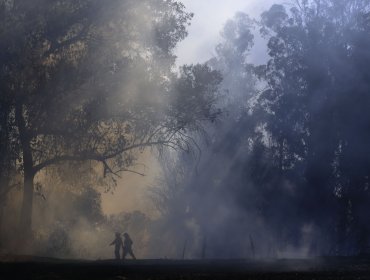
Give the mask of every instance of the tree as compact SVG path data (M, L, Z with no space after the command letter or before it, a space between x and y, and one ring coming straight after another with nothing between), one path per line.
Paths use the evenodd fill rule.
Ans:
M273 6L263 13L257 26L245 15L239 14L225 25L223 42L216 49L216 56L209 63L213 69L218 69L223 75L222 89L236 99L224 103L223 111L230 112L218 125L206 127L211 139L209 147L202 146L202 159L198 165L199 173L194 172L182 187L180 197L185 197L200 233L207 236L207 247L211 256L242 256L243 244L249 243L247 236L251 233L259 254L272 256L289 248L308 248L310 254L358 254L369 248L369 203L370 199L369 182L369 113L370 98L369 51L369 2L361 0L346 1L322 0L313 0ZM266 65L249 65L248 55L253 45L253 28L258 26L267 43L268 59ZM182 205L172 198L165 205L175 202L173 208ZM172 190L168 189L161 197L167 199ZM235 241L225 246L224 239ZM190 163L184 161L185 168ZM261 81L256 81L257 74ZM262 85L263 91L257 90Z
M2 100L4 97L0 95L0 150L0 156L1 154L0 163L0 236L2 236L3 230L3 216L4 206L7 196L8 192L12 189L13 186L11 178L14 173L14 157L12 160L10 151L12 146L9 130L9 108L7 104L6 100ZM0 241L0 246L2 245Z
M229 113L234 112L234 117L237 118L242 114L253 106L251 102L254 96L256 89L256 78L254 77L253 68L249 61L249 57L254 44L255 22L246 14L238 12L233 18L227 21L221 33L221 41L216 47L216 55L207 63L222 73L223 79L222 87L227 94L223 106L228 107L235 107Z
M361 246L355 244L358 240L367 235L367 218L361 214L369 198L366 188L368 161L360 154L368 152L368 136L365 132L369 117L365 108L369 105L368 91L369 79L367 67L359 61L366 63L370 60L365 50L369 43L369 29L366 20L366 12L370 8L368 1L328 1L298 1L288 12L285 6L275 5L262 15L262 32L268 36L269 54L271 58L265 68L264 75L269 87L262 95L260 101L268 117L266 125L271 141L271 148L282 178L287 179L301 191L302 195L297 196L301 221L312 222L322 229L322 234L333 240L338 254L344 254L363 248L368 241L363 241Z
M243 238L253 232L252 226L244 216L245 212L237 212L235 208L247 207L245 195L245 182L241 181L243 177L245 162L249 155L249 146L245 143L258 142L260 133L256 131L257 121L254 111L257 88L257 79L248 58L253 45L254 21L245 14L239 13L227 22L222 32L222 40L216 48L216 56L207 62L209 68L219 71L222 75L221 96L216 103L223 113L214 123L210 123L204 127L208 137L202 138L198 143L202 152L199 160L194 160L186 154L180 152L173 156L165 159L161 166L163 171L156 187L152 189L154 204L162 215L160 222L157 226L166 237L167 252L176 249L172 254L176 255L204 257L246 257L250 250L250 241ZM231 202L244 202L236 205Z
M15 145L11 152L18 158L18 168L23 177L23 201L21 213L21 227L23 232L29 233L31 226L34 178L37 173L52 165L67 161L91 161L101 163L104 176L117 174L122 171L127 171L134 158L130 155L134 150L157 145L169 146L182 149L190 149L189 140L184 133L189 122L186 118L174 125L178 110L169 101L175 86L173 81L177 77L170 71L175 59L172 52L177 42L186 36L186 26L193 15L184 12L184 6L176 1L137 1L127 0L115 1L79 0L48 1L44 0L26 1L1 1L1 67L1 94L9 100L8 106L10 129ZM205 112L205 117L211 116Z

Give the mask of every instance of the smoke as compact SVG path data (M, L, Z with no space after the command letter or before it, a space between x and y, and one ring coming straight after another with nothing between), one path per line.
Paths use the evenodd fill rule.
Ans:
M223 112L221 117L211 123L203 123L204 131L183 130L199 152L146 149L136 150L110 162L115 168L124 160L132 175L106 176L107 169L92 163L70 163L47 169L36 177L33 220L35 242L31 247L19 248L17 239L11 238L16 229L20 202L22 198L20 189L14 189L9 195L3 215L2 248L4 252L26 253L63 258L106 259L113 257L113 248L109 246L116 232L128 232L134 241L134 252L138 258L200 259L205 258L299 258L338 253L352 254L359 253L355 243L367 244L366 207L369 176L366 169L367 159L362 153L368 150L365 131L368 124L362 114L354 113L347 105L358 106L358 100L351 100L346 94L353 91L352 85L358 82L359 99L363 100L361 93L368 92L368 73L357 68L365 68L361 58L368 55L359 37L333 32L341 23L325 23L322 29L314 27L323 23L310 11L305 19L300 18L296 9L285 10L295 5L275 5L260 17L255 19L243 13L238 13L224 25L220 41L207 63L209 68L219 71L224 79L221 85L222 98L216 102ZM127 121L121 128L113 122L102 125L110 128L108 141L116 142L114 130L120 131L124 141L139 141L144 139L149 127L159 127L168 112L169 92L177 86L171 83L171 78L182 75L173 72L175 60L174 47L185 31L175 38L159 38L153 23L165 30L171 29L171 21L160 21L166 1L146 2L128 1L116 11L100 9L97 15L103 21L117 13L128 13L121 31L128 36L116 39L114 47L108 39L98 50L114 49L125 57L120 64L110 63L108 75L121 75L118 83L94 83L104 92L113 92L105 101L104 112L96 112L93 104L89 104L92 115L105 115L105 111L141 121L137 123ZM344 39L346 48L333 51L329 46L337 38ZM317 39L318 31L336 35L328 41ZM310 40L305 41L308 34L317 40L319 48L311 48ZM343 25L355 25L355 15L349 15ZM329 18L336 19L333 7L328 5L325 11L333 11ZM360 186L360 191L351 192L351 183ZM327 103L333 96L327 92L339 94L333 103ZM310 30L306 33L299 29L306 24ZM92 100L94 96L87 95L82 100ZM361 112L365 112L368 102L364 102ZM336 241L340 233L345 240ZM95 68L102 62L97 57Z
M252 186L241 177L243 172L238 165L239 161L245 160L249 155L239 131L245 129L244 124L237 121L245 107L240 105L240 97L248 102L249 96L243 96L245 92L250 93L256 82L254 77L245 84L245 59L243 55L238 66L234 60L226 61L233 72L228 74L218 61L208 62L212 67L224 72L223 92L231 92L235 101L225 101L225 110L230 117L224 117L221 123L207 128L212 146L206 144L200 135L193 135L203 151L201 157L195 159L187 155L175 154L175 159L161 163L163 171L161 180L153 203L153 196L143 199L142 188L136 185L145 185L155 177L157 163L146 152L138 157L136 153L125 154L131 163L143 161L148 168L139 166L132 170L147 175L144 180L138 175L124 176L115 183L100 180L102 169L93 164L72 163L56 170L50 169L38 176L33 217L35 244L25 251L14 242L3 247L7 251L68 258L106 259L112 257L113 249L107 245L112 241L115 232L129 232L134 241L134 250L138 257L169 258L233 258L286 256L298 248L276 248L274 235L258 213L245 210L243 205L250 203L235 196L241 188L247 187L246 195L252 197L256 195ZM111 91L105 107L111 113L139 117L149 124L162 120L165 108L162 91L172 73L170 71L175 59L174 55L165 55L159 48L147 46L158 46L157 30L152 26L153 10L161 11L163 2L157 1L149 5L145 2L128 1L124 6L117 6L115 10L106 10L101 7L96 17L105 22L121 12L126 15L125 21L120 28L125 37L115 39L116 44L111 47L109 39L98 48L102 51L122 52L125 58L120 65L114 63L109 65L109 74L120 75L122 79L116 84L109 84L109 79L100 85L102 91ZM9 196L10 203L4 216L8 217L3 223L7 228L4 240L11 240L12 232L16 231L17 221L10 219L10 213L17 218L22 194L16 191ZM222 43L242 43L242 39L226 33ZM107 113L94 111L95 105L91 104L92 113L98 116ZM98 58L95 65L87 65L93 69L99 67L102 63ZM306 240L310 240L311 230L305 230ZM158 206L158 200L171 194ZM116 29L117 22L112 21L112 30ZM143 127L130 127L136 131L141 131ZM266 42L259 41L255 50ZM153 214L153 207L160 211ZM124 135L130 139L130 131ZM94 96L84 96L88 100ZM249 23L242 28L249 28ZM100 80L108 79L105 75ZM224 48L225 53L231 49ZM146 108L145 113L139 110Z
M349 130L348 141L359 143L356 139L364 139L356 121L349 116L338 123L335 117L352 110L347 107L350 98L354 109L360 105L350 97L357 91L357 77L366 75L363 67L356 64L349 77L348 66L352 64L352 56L342 52L352 42L351 35L340 33L348 29L356 29L361 3L336 4L329 1L318 8L314 3L305 2L304 7L274 5L262 15L259 25L261 37L269 38L269 42L263 41L269 51L267 65L255 68L251 63L257 60L253 56L253 25L246 15L238 14L227 24L223 33L224 39L216 49L216 56L208 64L222 72L224 78L222 87L231 97L223 103L228 114L215 126L208 126L209 143L202 143L202 160L196 164L180 154L171 168L162 178L171 178L171 174L185 173L183 181L166 179L162 182L163 192L158 195L173 204L163 217L168 232L172 229L171 249L177 243L177 252L187 249L190 258L306 257L330 254L356 254L368 246L368 231L364 216L364 197L359 199L355 186L362 186L362 194L367 198L367 175L362 171L367 165L359 154L367 149L355 147L349 152L351 165L355 164L356 171L352 174L348 173L338 187L337 181L342 175L334 174L338 159L332 156L341 154L342 144L338 143L339 152L332 141L337 138L342 125L354 121ZM337 193L338 188L346 193L350 188L356 193L345 198ZM340 25L336 20L348 7L352 14L346 14ZM365 110L355 110L358 120L363 120ZM352 203L358 204L359 213L354 216ZM264 68L266 77L262 83L256 78L262 75ZM347 96L345 104L336 107L342 100L343 94ZM346 176L356 176L353 186ZM368 87L367 82L361 81L361 91ZM319 37L321 23L326 37ZM337 46L333 36L345 44ZM299 15L299 7L305 13L302 19ZM303 24L307 24L307 30L299 31ZM359 98L367 104L366 98ZM353 223L356 218L359 224ZM200 142L196 135L192 135Z
M23 42L29 40L31 51L24 52L37 67L32 64L30 73L35 75L35 86L28 88L34 94L26 94L16 98L9 93L9 98L24 101L20 106L27 128L37 134L44 129L53 130L34 138L31 144L34 164L68 153L74 154L83 149L87 155L91 150L102 154L118 152L120 146L138 146L155 138L158 127L166 126L169 103L168 96L172 86L171 79L177 76L172 70L175 58L173 50L177 42L185 36L187 23L191 15L183 12L182 4L172 1L135 1L127 0L102 3L98 1L68 1L54 2L35 0L24 3L16 3L12 1L0 2L1 13L5 13L2 24L11 24L13 20L22 28L31 30L29 37L24 38L18 33L13 37ZM109 192L117 189L125 177L117 184L117 175L125 171L141 174L147 173L145 166L134 166L144 149L135 149L108 159L103 167L95 162L71 162L48 167L39 172L34 181L33 236L26 237L18 235L17 224L19 220L23 189L19 188L8 195L6 209L1 213L2 235L1 249L13 253L30 253L68 257L108 258L109 242L115 231L129 230L143 240L147 238L145 234L141 234L138 229L146 227L133 226L140 215L131 208L129 213L121 213L103 204L104 210L116 213L112 218L101 210L101 192ZM12 178L20 188L25 170L21 148L14 160L19 176ZM10 110L9 126L14 130L8 139L14 142L12 148L17 149L18 132L14 120L14 113ZM0 58L8 62L11 55L18 64L18 47L12 54L4 53ZM122 225L114 225L121 216L125 219ZM10 68L4 66L1 73L8 73ZM73 135L64 142L63 134ZM135 242L137 250L141 247L143 242ZM95 133L96 139L89 138L90 132ZM87 118L82 121L76 120L82 115ZM7 83L12 78L3 76ZM12 17L13 13L23 15ZM30 245L32 238L36 243ZM13 52L8 46L6 51ZM53 135L55 129L60 131ZM122 200L116 203L126 203Z

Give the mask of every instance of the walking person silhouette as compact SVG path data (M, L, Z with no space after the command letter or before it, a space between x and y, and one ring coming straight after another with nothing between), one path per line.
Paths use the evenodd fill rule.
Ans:
M122 259L125 259L128 253L135 261L136 259L136 258L133 252L132 248L133 242L128 233L124 233L123 236L124 236L123 247L123 254Z
M115 233L115 238L111 244L110 245L110 246L115 245L115 249L114 254L115 252L115 258L116 260L120 260L120 250L123 245L123 240L122 242L121 234L118 232Z

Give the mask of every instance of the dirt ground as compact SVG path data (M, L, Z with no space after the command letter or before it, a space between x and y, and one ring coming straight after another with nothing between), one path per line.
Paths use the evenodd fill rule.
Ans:
M318 280L323 279L370 279L370 258L321 258L301 260L178 260L143 260L119 262L109 260L103 261L63 260L25 256L0 256L0 279L102 279L133 280L179 279L183 280L192 279L304 279Z

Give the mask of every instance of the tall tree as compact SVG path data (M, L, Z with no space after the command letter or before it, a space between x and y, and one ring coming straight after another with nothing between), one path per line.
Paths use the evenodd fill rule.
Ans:
M359 249L365 245L367 241L360 246L354 244L368 231L366 224L367 219L361 214L368 200L367 181L367 168L369 164L363 155L368 153L368 135L364 132L369 124L369 116L365 107L369 105L368 88L370 82L367 69L360 61L367 62L370 56L365 50L369 42L369 31L365 13L370 8L368 1L326 1L296 1L296 5L288 11L285 6L275 5L262 15L262 30L269 38L268 48L271 59L265 69L265 77L270 88L264 92L260 101L268 114L267 129L272 141L271 146L277 163L283 177L294 183L303 195L298 196L301 221L312 222L322 229L322 234L330 236L331 240L337 239L338 253L346 253L343 244L353 242L349 247ZM289 178L289 174L296 174L295 179Z
M370 105L369 46L369 2L362 0L304 0L282 5L274 5L262 14L258 26L267 43L268 63L259 67L248 64L248 55L253 45L253 22L245 15L239 14L225 25L223 41L216 49L216 57L208 63L223 74L222 89L234 96L234 102L225 102L224 110L231 113L223 123L208 129L211 133L211 146L203 151L203 158L199 165L199 172L191 175L182 191L202 234L207 236L207 247L211 256L240 256L243 250L241 244L249 243L246 237L251 233L260 254L272 256L278 251L284 252L287 247L306 248L313 254L356 254L367 248L369 244L369 140L370 117L367 109ZM224 245L224 239L232 239L236 243ZM254 73L261 78L259 84L255 79ZM261 85L265 88L260 92L255 89ZM269 244L264 249L262 244Z
M200 161L192 161L187 154L179 153L175 159L167 160L163 165L163 172L162 177L155 191L154 200L155 204L163 214L162 221L163 231L174 244L170 244L172 251L175 247L177 255L200 257L245 257L249 255L250 241L243 238L253 231L252 226L244 216L245 212L237 213L234 202L240 202L243 206L247 199L242 197L240 190L245 188L245 182L241 181L243 173L243 162L249 155L248 143L256 141L260 133L255 131L256 125L253 109L255 105L257 81L253 68L249 61L249 57L253 44L254 21L243 13L238 13L227 22L221 33L222 37L221 41L216 48L216 56L206 63L212 68L222 73L221 96L216 103L223 113L215 123L211 123L205 127L208 137L198 142L202 152Z
M196 116L186 117L190 112L174 105L179 100L179 96L171 100L171 93L176 91L176 75L171 71L175 58L173 50L177 42L186 36L186 26L193 15L185 13L183 4L170 0L140 1L124 0L116 1L78 0L49 1L45 0L25 1L1 1L0 45L1 73L1 94L9 99L9 119L11 134L16 145L12 151L18 158L18 166L23 178L23 202L21 212L21 227L24 232L30 232L31 225L35 175L46 167L66 161L94 161L102 164L104 176L115 174L128 168L133 160L129 154L133 150L155 145L164 145L186 150L190 148L189 139L184 132L187 126L198 122ZM211 107L204 107L204 115L206 119L212 116ZM184 79L194 77L193 72L189 71L183 74ZM209 94L205 86L199 94Z

